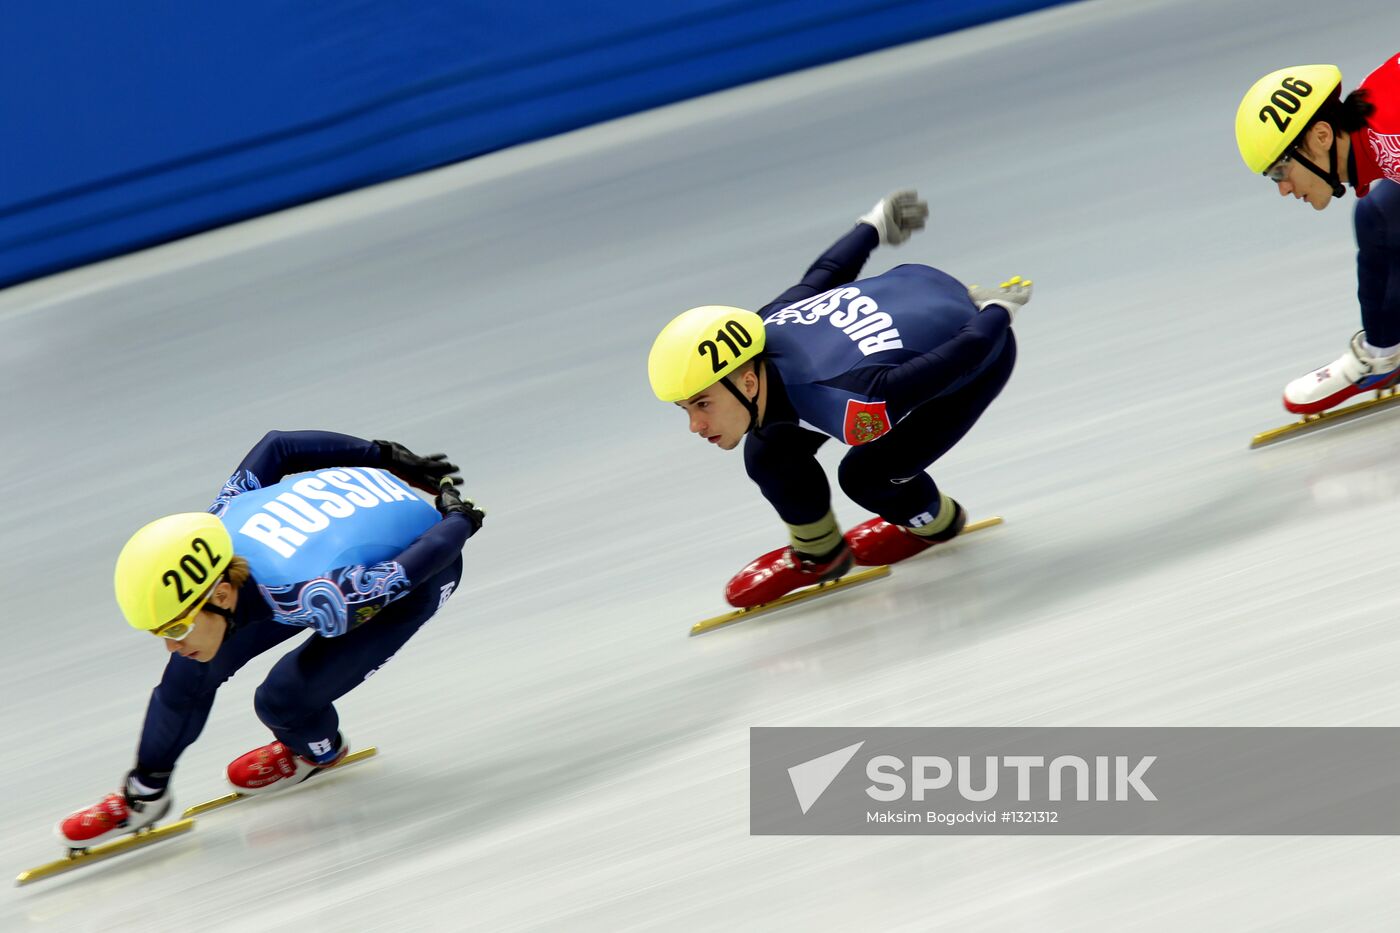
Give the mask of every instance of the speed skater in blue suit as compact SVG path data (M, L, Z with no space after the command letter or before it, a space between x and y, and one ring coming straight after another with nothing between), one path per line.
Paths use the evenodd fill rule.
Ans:
M1011 321L1031 297L1031 282L1016 276L996 288L967 287L943 271L920 264L903 264L877 276L858 278L875 247L901 244L925 225L928 207L911 189L889 194L811 265L801 280L756 312L716 305L693 308L674 318L655 339L648 362L654 394L686 411L691 433L726 451L743 444L746 471L788 527L790 544L755 559L729 582L725 595L732 606L747 608L769 602L797 588L837 578L854 565L890 564L958 535L966 522L965 509L938 488L926 470L963 438L1006 385L1017 358ZM839 485L851 499L877 516L842 534L832 509L829 483L815 452L831 437L850 446L839 467Z
M459 493L458 467L440 454L419 456L400 444L322 431L273 432L266 435L239 464L207 511L173 514L142 527L125 545L116 564L115 585L118 604L131 627L159 637L170 658L149 702L134 765L119 791L60 822L57 835L71 848L86 848L118 835L138 831L163 818L172 806L171 777L180 754L201 734L219 687L251 659L301 634L311 633L275 664L255 693L254 710L275 740L232 761L227 777L238 793L255 794L288 788L341 761L348 751L334 703L385 664L447 601L461 581L464 543L481 527L484 513ZM431 505L414 488L436 496Z

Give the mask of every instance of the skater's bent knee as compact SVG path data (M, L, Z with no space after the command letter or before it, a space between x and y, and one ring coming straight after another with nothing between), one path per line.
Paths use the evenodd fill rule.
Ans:
M295 720L302 709L297 693L270 679L257 688L254 699L254 709L258 719L271 728L283 727Z

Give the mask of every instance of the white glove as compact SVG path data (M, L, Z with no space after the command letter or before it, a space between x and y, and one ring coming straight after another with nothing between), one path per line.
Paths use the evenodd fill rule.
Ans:
M993 304L1003 307L1014 321L1016 313L1030 300L1032 293L1032 280L1023 280L1020 276L1014 276L996 288L989 288L973 285L968 288L969 296L976 305L979 312Z
M868 213L859 218L859 222L867 223L877 230L881 245L899 245L909 238L913 232L923 229L929 212L927 203L919 199L915 190L907 189L894 192L884 198Z

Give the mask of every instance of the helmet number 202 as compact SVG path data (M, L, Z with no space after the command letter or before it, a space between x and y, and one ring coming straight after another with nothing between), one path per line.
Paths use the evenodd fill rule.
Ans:
M752 337L738 321L730 320L716 334L714 340L702 340L698 347L698 355L709 357L713 372L718 373L723 372L730 364L730 360L722 358L719 343L723 343L728 348L730 357L737 359L742 349L752 345Z
M1281 89L1274 91L1270 98L1273 105L1265 105L1259 112L1260 122L1268 122L1271 117L1280 132L1284 131L1292 122L1291 114L1296 114L1301 106L1300 98L1309 96L1312 92L1312 86L1306 82L1292 77L1283 79ZM1291 116L1284 116L1279 113L1280 110Z
M194 596L194 591L186 588L180 570L196 585L203 584L209 577L212 568L218 565L221 559L219 555L213 554L211 546L202 538L194 538L191 544L192 552L183 556L179 562L179 570L172 568L164 572L162 579L166 586L174 586L178 601L183 602ZM208 568L199 560L198 552L202 551L208 561Z

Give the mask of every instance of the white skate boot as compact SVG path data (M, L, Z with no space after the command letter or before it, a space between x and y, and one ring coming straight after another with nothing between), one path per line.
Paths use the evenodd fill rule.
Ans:
M1364 345L1364 330L1354 335L1345 354L1335 362L1292 381L1285 387L1283 401L1285 409L1298 414L1315 414L1334 407L1354 396L1367 391L1384 389L1400 378L1400 352L1383 357L1372 357Z

